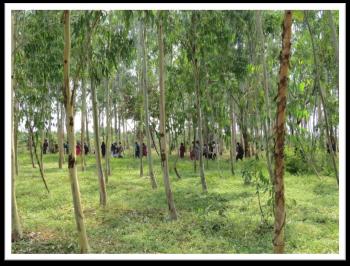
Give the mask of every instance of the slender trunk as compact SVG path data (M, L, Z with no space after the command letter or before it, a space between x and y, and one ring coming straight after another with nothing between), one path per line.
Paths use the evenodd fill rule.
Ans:
M199 161L200 175L202 187L203 192L207 192L207 187L204 170L203 153L203 135L202 128L203 128L202 124L201 101L199 73L198 58L198 54L196 44L196 39L195 37L197 33L197 19L199 19L199 15L200 14L195 11L193 12L192 13L192 27L195 40L194 39L192 47L193 65L194 79L195 83L196 99L197 116L198 122L198 126L199 148Z
M269 141L270 131L270 121L271 117L270 108L269 89L268 84L268 76L266 63L265 50L264 45L265 47L265 41L263 33L263 24L262 20L261 11L257 11L257 21L259 38L262 44L260 48L261 48L261 53L260 60L263 67L263 80L264 90L265 102L264 107L265 105L265 111L266 119L262 121L264 133L265 143L265 153L267 161L269 175L270 177L270 181L273 181L274 176L273 171L271 159L272 156L270 151L271 147L270 140Z
M194 117L192 118L193 120L193 140L192 151L194 159L193 161L194 171L196 174L197 166L197 162L195 152L196 134L197 136L196 131L196 126L194 121Z
M40 148L40 162L43 167L43 146L45 138L45 133L44 129L45 128L41 129L41 136L40 141L41 139Z
M115 104L113 109L114 117L114 130L115 136L117 139L118 135L117 116L117 108Z
M86 137L87 145L90 153L91 151L90 140L89 133L88 118L88 109L86 109L86 115L85 119L86 117L86 122L85 124L86 128L85 133L86 131Z
M118 139L121 140L121 114L119 109L118 116Z
M84 220L84 216L81 203L79 184L78 182L77 171L75 149L74 121L74 97L72 97L71 92L69 85L70 55L70 11L65 10L64 13L64 81L64 90L63 90L66 113L66 126L69 144L69 150L68 167L72 193L74 208L75 217L79 238L80 245L80 249L81 253L85 253L89 252L89 248L85 226Z
M276 128L275 162L275 178L274 182L275 188L275 215L274 236L273 241L274 253L284 253L284 249L285 245L284 240L284 229L286 216L284 190L284 148L285 126L285 119L287 96L288 72L291 47L291 36L292 16L292 12L288 10L285 13L283 25L282 40L282 50L280 56L280 64L279 79L277 101Z
M18 132L18 128L19 118L17 114L19 113L19 103L16 99L16 97L14 97L14 134L14 147L15 151L14 155L15 161L15 167L16 175L18 176L19 171L18 168Z
M47 185L45 178L43 165L42 163L42 159L40 159L36 148L37 146L37 142L35 141L33 129L31 126L30 128L32 139L32 141L34 150L34 154L36 158L42 180L43 180L45 187L49 194L49 192L50 192ZM42 149L41 152L42 154Z
M164 11L158 11L159 20L158 29L159 56L159 77L160 99L160 133L161 147L160 145L161 153L161 158L165 190L171 220L177 220L177 214L173 197L169 176L169 168L168 163L166 142L165 117L165 99L164 76L164 61L163 34L162 15Z
M11 201L12 205L11 214L11 223L12 221L11 235L12 241L16 241L22 238L23 234L17 207L15 183L17 174L16 171L16 167L15 163L16 159L15 138L14 134L15 114L15 94L16 80L14 68L15 64L16 33L17 31L16 25L17 23L16 11L12 11L11 14L12 29L11 48L12 52L11 63L11 105L11 109L12 113L11 118L11 174Z
M33 168L37 168L35 166L33 152L33 145L31 132L32 131L28 130L28 134L29 148L31 160L32 166Z
M108 78L106 80L106 87L107 91L106 96L107 101L106 104L106 144L105 165L105 173L106 183L108 183L108 176L111 175L110 164L110 160L111 148L110 150L111 144L111 133L110 135L111 128L110 124L111 124L110 104L110 86Z
M58 159L59 168L62 169L64 156L64 152L62 130L63 125L62 122L62 118L63 112L59 109L63 109L58 99L57 101L57 126L58 124L57 131L57 135L59 154L59 161Z
M320 76L318 63L316 53L316 48L314 42L314 38L311 29L310 25L307 18L307 11L303 11L305 12L306 23L310 34L313 52L315 70L316 80L316 86L318 87L320 95L323 108L325 124L326 124L326 129L327 141L331 153L331 157L334 169L337 182L337 183L339 187L339 181L338 172L335 155L335 152L332 146L332 139L331 130L330 132L331 127L328 122L328 115L327 115L325 102L323 89L322 89L320 81Z
M332 42L335 53L336 62L336 66L337 72L336 70L337 76L337 80L338 82L338 77L339 59L339 45L337 32L336 25L334 24L332 12L333 11L330 10L326 11L328 14L329 24L331 28Z
M148 160L149 174L152 188L155 189L157 188L157 183L154 175L151 148L151 134L150 130L149 111L148 101L147 74L147 60L145 48L146 29L143 24L142 26L142 30L140 32L142 51L142 76L141 74L142 79L143 97L145 116L145 121L146 135L148 151L147 156ZM119 126L120 128L120 123Z
M92 107L93 118L94 134L95 154L96 160L96 164L98 176L99 183L100 199L100 205L104 207L105 205L106 207L107 198L106 189L105 178L102 165L102 157L100 145L99 130L99 124L97 110L98 109L97 105L97 101L95 89L94 81L95 80L91 79L91 85Z
M85 133L86 107L86 93L85 80L83 77L82 82L82 99L81 118L81 142L80 140L81 146L81 168L84 173L85 170L85 150L84 146L85 140Z
M236 145L235 146L236 140L236 124L234 112L234 105L232 97L230 99L230 110L231 128L231 141L230 154L231 168L231 172L233 176L234 174L234 163L236 151L235 149Z

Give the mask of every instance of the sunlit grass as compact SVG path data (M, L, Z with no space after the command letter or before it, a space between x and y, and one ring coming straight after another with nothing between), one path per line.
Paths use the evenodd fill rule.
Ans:
M231 175L227 155L220 159L220 170L217 162L211 161L204 163L209 194L202 194L199 173L193 171L193 162L188 159L178 161L177 168L183 179L177 179L173 169L174 156L170 157L170 174L175 203L179 217L177 221L169 221L159 158L154 154L154 167L158 188L153 190L148 177L139 177L139 162L132 158L111 159L112 174L107 185L108 203L105 209L99 208L99 194L94 155L87 156L87 170L83 173L78 160L78 174L89 242L93 253L245 253L272 253L272 244L273 218L269 218L270 225L262 228L258 202L254 186L244 185L240 171L242 162L237 162L235 176ZM40 177L38 168L32 169L28 152L23 151L19 154L20 170L16 185L18 207L25 234L24 239L12 245L13 253L78 253L79 249L73 211L72 198L66 163L63 169L58 169L57 154L49 154L44 156L45 171L50 194L48 194ZM321 181L316 175L294 176L286 172L285 183L287 212L286 231L286 253L338 253L338 190L334 177L322 176ZM144 175L148 173L147 161L144 159Z

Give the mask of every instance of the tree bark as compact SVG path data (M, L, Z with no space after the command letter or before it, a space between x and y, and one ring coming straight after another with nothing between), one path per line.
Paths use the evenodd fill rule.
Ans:
M158 11L159 24L158 25L158 33L159 55L159 77L160 99L160 133L161 147L160 147L163 176L164 183L166 196L167 200L171 220L177 220L177 214L173 197L169 176L169 168L168 163L166 141L165 120L165 99L164 76L164 63L163 32L162 17L163 11Z
M12 54L11 61L11 106L11 138L11 195L11 223L12 221L11 235L12 241L16 241L22 238L23 234L17 207L15 183L17 174L16 171L16 160L17 156L16 155L14 130L15 130L14 126L15 122L15 95L16 80L14 68L15 66L15 55L16 43L17 21L16 11L12 11L11 14L12 38L11 39L11 50Z
M112 175L111 174L110 166L110 162L111 148L110 150L111 144L111 121L110 102L110 86L108 78L106 80L106 91L107 89L106 98L107 99L106 106L106 145L105 164L105 173L106 183L108 183L108 176Z
M59 161L58 159L59 168L62 169L64 158L64 153L63 140L62 131L63 125L62 120L63 112L62 110L63 108L60 103L58 99L57 101L57 135L59 154Z
M274 236L273 241L274 253L284 253L284 249L285 245L284 240L284 229L286 216L284 190L284 148L285 126L285 119L287 96L288 72L291 47L291 40L292 12L289 10L285 12L283 25L282 40L282 50L280 56L280 64L279 79L277 101L276 128L275 160L275 180L274 184L275 188L275 213Z
M89 246L85 226L84 220L84 216L81 203L79 186L77 174L76 158L75 149L74 114L74 97L72 97L69 84L70 66L70 48L71 44L70 37L70 11L65 10L64 13L64 91L63 91L66 113L66 125L69 144L69 150L68 167L72 193L74 208L76 224L78 232L80 245L80 249L81 253L85 253L89 252Z
M14 97L14 134L14 147L15 151L14 155L15 157L15 165L16 175L18 176L19 171L18 160L18 127L19 119L17 114L19 113L19 103L16 99L16 97ZM15 91L15 87L14 85L14 89Z
M105 178L102 165L102 157L100 144L99 133L99 124L97 110L98 109L97 105L97 101L95 89L94 81L95 80L91 79L91 88L93 119L94 132L95 152L96 164L98 176L99 183L100 199L100 206L106 206L107 198L106 189ZM107 152L107 147L106 150Z
M28 136L29 148L31 160L32 166L33 168L37 168L35 166L33 152L33 145L31 132L28 127Z
M337 32L336 25L334 24L332 12L333 11L330 10L326 11L328 14L329 23L331 30L332 35L332 39L333 47L335 52L336 64L337 71L336 71L338 74L339 65L339 45ZM337 76L337 82L338 80L338 75Z
M273 177L274 177L272 165L272 158L270 150L271 149L270 138L269 140L270 134L270 121L271 117L270 110L270 101L269 97L268 78L267 68L266 64L265 51L264 44L265 46L265 39L263 33L263 28L262 15L260 10L256 11L257 17L257 25L259 25L258 30L259 38L262 44L261 47L261 55L260 57L261 63L263 67L263 80L264 90L265 102L264 106L265 106L266 119L262 122L263 126L265 142L265 154L266 156L268 169L271 183L273 183Z
M200 88L199 71L198 60L197 56L198 56L196 44L197 25L197 21L199 14L195 10L192 14L192 24L194 36L192 37L195 38L192 48L193 64L194 77L195 83L196 99L196 103L198 123L198 134L200 147L199 152L199 163L200 175L202 187L203 192L207 192L207 187L204 170L203 153L203 135L202 128L203 128L202 124L201 101Z
M231 168L231 172L233 176L234 174L234 164L236 151L235 146L236 148L236 124L234 112L234 105L232 97L230 97L230 110L231 128L231 141L230 154Z
M86 93L85 80L83 77L82 82L82 98L81 117L81 141L80 139L81 147L81 169L84 173L86 164L85 159L85 150L84 146L85 140L85 133L86 107Z
M87 144L89 151L90 152L91 152L91 148L90 141L89 133L88 118L88 107L86 110L86 121L85 126L86 124L86 131L85 129L86 133L86 138Z
M50 192L47 185L45 178L44 172L44 168L42 162L42 155L40 159L36 148L37 147L37 143L36 140L35 142L33 129L30 125L30 128L32 139L33 146L34 150L34 154L36 158L42 180L43 180L45 187L49 194L49 192ZM42 148L41 150L41 156L42 154Z
M150 130L149 111L148 100L148 96L147 69L147 58L145 49L146 29L142 23L142 25L140 33L142 52L142 76L141 74L142 79L143 97L145 116L145 121L146 135L148 151L147 156L148 160L149 174L152 188L155 189L157 188L157 183L154 175L153 168L152 154L151 143L151 134Z

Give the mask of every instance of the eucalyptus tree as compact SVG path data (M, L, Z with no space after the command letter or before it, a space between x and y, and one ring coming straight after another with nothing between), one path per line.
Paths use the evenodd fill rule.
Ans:
M19 216L18 212L16 196L16 185L15 187L16 177L17 173L15 168L16 152L15 148L14 127L14 116L15 111L14 106L14 94L16 83L16 78L14 69L15 67L15 57L17 26L17 15L16 11L12 11L11 16L11 56L12 54L11 61L11 72L12 70L11 77L11 201L12 205L11 214L12 228L11 233L12 241L17 241L23 237L23 233Z
M142 11L141 21L139 35L141 46L141 59L142 63L141 80L141 85L143 92L143 97L145 117L145 124L147 144L149 150L147 154L148 162L149 173L151 184L153 189L157 188L157 183L154 174L153 167L151 143L150 121L149 116L148 88L147 75L147 57L145 44L146 34L146 29L145 25L147 23L146 19L150 16L147 11Z
M164 72L164 55L163 24L163 20L165 15L163 11L158 11L157 17L158 19L158 31L159 53L159 79L160 101L159 105L160 115L160 133L161 145L160 149L161 155L161 160L163 172L163 178L170 217L173 221L177 219L177 214L174 201L170 183L169 174L168 159L166 138L165 123L165 103Z
M81 252L85 253L89 251L89 247L86 232L83 213L81 203L79 185L77 175L77 171L75 157L75 146L74 123L74 92L75 86L71 92L70 85L70 53L71 43L70 20L70 11L65 10L63 15L64 15L63 22L64 20L64 38L65 42L64 51L64 88L63 92L64 98L64 103L66 111L66 115L67 119L66 123L69 146L68 166L72 192L75 216L79 237Z
M292 11L288 10L285 13L283 24L282 41L282 48L280 58L280 62L279 81L277 99L276 128L275 157L275 178L274 182L275 190L275 219L273 243L274 253L284 253L284 229L286 222L285 200L284 193L284 148L285 126L285 118L287 98L288 73L289 65L289 61L291 50L292 19Z

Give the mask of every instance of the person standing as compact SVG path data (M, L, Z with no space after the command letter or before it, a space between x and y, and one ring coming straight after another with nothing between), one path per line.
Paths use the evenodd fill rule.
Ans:
M236 157L236 161L239 159L243 160L244 151L242 145L238 142L237 141L236 150L237 154Z
M142 150L143 156L147 156L147 147L145 143L143 143L142 146Z
M180 158L184 158L185 151L185 147L183 143L180 144L180 150L179 148L180 154Z
M105 157L106 150L106 146L103 140L101 146L102 157Z
M138 143L139 142L135 142L135 157L138 158L140 157L140 147Z
M43 144L43 154L46 154L47 152L48 145L48 141L46 138Z

